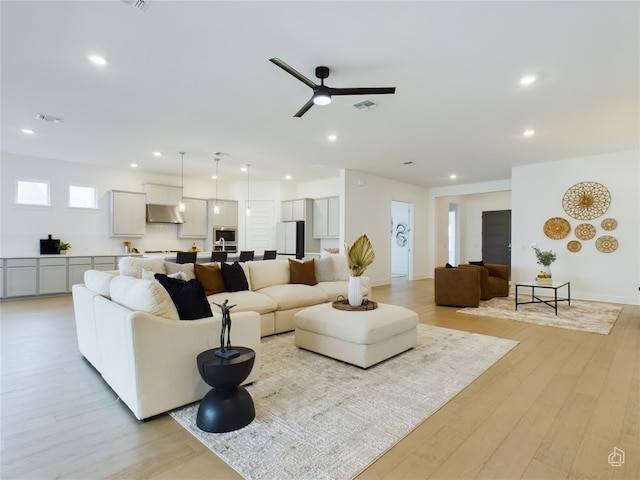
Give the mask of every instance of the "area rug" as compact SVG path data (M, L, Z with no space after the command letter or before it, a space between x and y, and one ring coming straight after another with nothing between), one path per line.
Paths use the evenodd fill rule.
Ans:
M256 419L246 427L233 432L214 434L201 431L196 425L198 403L170 412L177 421L246 479L346 479L354 477L467 386L515 346L516 341L420 324L418 328L418 347L365 370L295 347L293 333L264 338L262 342L262 366L259 381L247 387L255 403Z
M509 297L497 297L490 300L481 302L478 308L469 307L457 311L458 313L499 318L561 328L607 335L610 331L622 310L622 306L614 304L583 301L571 299L571 306L566 302L558 302L558 313L556 317L554 309L544 304L531 304L519 305L516 312L515 307L515 297Z

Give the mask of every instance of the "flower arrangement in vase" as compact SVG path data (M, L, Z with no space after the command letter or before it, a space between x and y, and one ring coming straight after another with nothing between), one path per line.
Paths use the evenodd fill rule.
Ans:
M348 301L351 306L358 306L362 304L363 296L363 291L360 278L368 266L372 264L375 258L375 253L371 243L367 236L363 233L350 247L345 243L345 248L348 265L351 273L348 291Z
M539 284L544 285L552 285L552 276L550 266L556 259L556 254L552 251L542 251L536 247L532 247L535 252L538 264L543 266L545 268L539 272L536 279Z

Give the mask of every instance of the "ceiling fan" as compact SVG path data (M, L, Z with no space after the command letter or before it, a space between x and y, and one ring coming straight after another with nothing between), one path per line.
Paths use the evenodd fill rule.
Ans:
M359 95L382 94L395 94L395 87L350 88L333 88L324 85L324 80L329 77L330 69L325 66L320 66L316 67L315 72L316 77L320 79L320 86L300 73L278 58L271 58L270 61L313 89L313 95L309 101L293 116L296 117L302 117L314 104L319 105L328 105L331 101L332 95Z

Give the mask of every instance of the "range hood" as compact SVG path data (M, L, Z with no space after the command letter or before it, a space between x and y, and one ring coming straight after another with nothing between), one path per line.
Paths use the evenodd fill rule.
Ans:
M182 215L177 206L169 205L147 204L146 215L146 219L147 223L161 223L180 224L184 223Z

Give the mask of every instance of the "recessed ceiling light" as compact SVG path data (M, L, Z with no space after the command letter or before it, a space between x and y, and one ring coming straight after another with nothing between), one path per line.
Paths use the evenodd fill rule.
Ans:
M153 151L153 156L159 157L162 156L161 152L155 151L154 153Z
M245 166L241 167L241 171L244 172L248 171L247 170L247 168L248 167Z
M452 180L457 178L457 175L456 174L452 174L448 177L451 179L452 179Z
M337 140L337 136L335 134L331 134L327 136L327 139L330 141L335 141Z
M215 174L210 177L214 180L216 180L218 178L217 175L215 175Z
M292 176L291 178L291 175L286 175L285 178L287 180L291 180Z
M524 136L529 137L533 136L535 134L535 130L531 129L527 129L529 130L525 130L523 133Z
M132 163L129 165L133 168L137 168L138 166L139 165L135 163Z
M530 85L534 83L537 79L536 76L532 75L527 75L523 77L522 77L520 81L520 84L524 86Z
M100 56L96 55L91 55L88 57L91 62L97 65L101 65L102 66L107 64L107 63L106 59Z
M30 129L24 128L26 129L22 129L22 132L26 134L30 135L34 134L34 131Z

